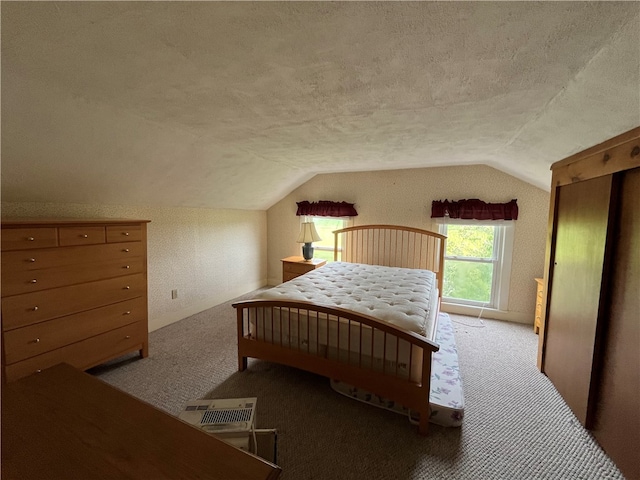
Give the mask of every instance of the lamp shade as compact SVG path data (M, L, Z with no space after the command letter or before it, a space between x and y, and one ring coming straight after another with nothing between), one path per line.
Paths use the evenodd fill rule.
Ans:
M303 222L301 226L300 232L296 243L310 243L316 241L320 241L321 239L317 231L313 222Z

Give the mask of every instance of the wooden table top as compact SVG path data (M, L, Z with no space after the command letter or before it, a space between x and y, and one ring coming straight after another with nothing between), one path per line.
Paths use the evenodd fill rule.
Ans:
M2 386L2 429L1 475L3 480L56 479L155 479L273 480L279 476L280 468L260 458L230 445L166 413L66 364L60 364L42 372Z

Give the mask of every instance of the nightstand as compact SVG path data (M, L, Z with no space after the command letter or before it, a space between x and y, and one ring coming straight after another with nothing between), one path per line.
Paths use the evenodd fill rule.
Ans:
M293 257L288 257L281 260L283 264L283 283L306 273L326 265L326 260L322 259L317 259L315 258L308 261L304 260L304 258L300 256L291 256Z

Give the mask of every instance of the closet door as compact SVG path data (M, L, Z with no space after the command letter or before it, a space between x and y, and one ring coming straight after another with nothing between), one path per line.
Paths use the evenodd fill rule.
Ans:
M609 320L605 336L603 365L594 431L594 436L628 479L640 478L640 463L638 456L640 449L640 167L623 173L619 220L614 264L611 270L611 299Z
M601 300L601 288L609 223L609 210L613 176L608 175L559 187L556 193L555 248L552 261L549 310L547 314L546 347L544 361L544 371L582 424L587 426L591 419L590 410L593 406L592 398L595 386L594 380L597 370L594 357Z

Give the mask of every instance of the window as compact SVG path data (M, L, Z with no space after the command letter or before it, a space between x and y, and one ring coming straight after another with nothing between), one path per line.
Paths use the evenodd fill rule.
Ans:
M449 219L446 224L440 225L440 232L447 236L445 258L443 297L443 302L492 308L503 310L507 310L509 280L511 267L511 259L513 240L513 222L460 220Z
M314 258L319 258L327 260L327 262L334 262L334 238L333 231L344 228L348 226L349 219L344 217L319 217L313 216L311 217L307 217L309 220L314 222L316 229L322 240L313 243L314 251Z

